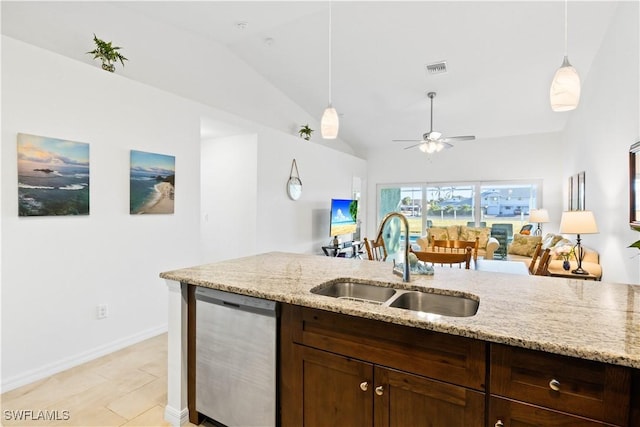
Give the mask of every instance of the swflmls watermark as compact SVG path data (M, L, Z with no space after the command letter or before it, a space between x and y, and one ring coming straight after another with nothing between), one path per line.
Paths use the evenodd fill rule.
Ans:
M70 410L28 410L23 409L19 410L3 410L3 416L5 421L66 421L71 419Z

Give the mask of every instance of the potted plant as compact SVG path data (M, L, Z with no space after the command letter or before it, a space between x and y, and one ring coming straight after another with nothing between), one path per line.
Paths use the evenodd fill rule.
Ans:
M112 42L106 42L100 39L94 34L94 40L96 48L93 50L86 53L94 55L94 59L100 59L102 62L102 68L107 71L111 72L115 72L115 62L120 61L124 67L124 60L129 60L117 51L122 48L116 46L112 46Z
M302 128L298 131L301 138L306 139L304 140L309 141L314 130L309 127L308 124L306 124L300 127Z

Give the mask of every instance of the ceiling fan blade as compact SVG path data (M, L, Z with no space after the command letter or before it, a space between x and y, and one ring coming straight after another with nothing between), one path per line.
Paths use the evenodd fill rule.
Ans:
M423 140L415 139L395 139L391 141L394 142L423 142Z
M417 144L415 144L404 148L405 150L417 147L422 145L423 143L424 145L424 141L421 141Z
M462 141L471 140L475 140L475 136L454 136L452 137L448 137L442 138L438 141L445 142Z

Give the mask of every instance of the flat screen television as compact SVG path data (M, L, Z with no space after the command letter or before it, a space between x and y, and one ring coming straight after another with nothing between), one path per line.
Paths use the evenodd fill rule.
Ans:
M357 226L357 200L347 199L331 199L330 226L330 236L336 236L355 233Z

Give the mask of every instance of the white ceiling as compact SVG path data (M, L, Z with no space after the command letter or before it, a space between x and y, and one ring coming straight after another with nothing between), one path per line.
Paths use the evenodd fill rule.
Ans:
M428 91L435 91L434 128L446 136L477 135L478 141L457 144L479 143L486 138L561 131L570 113L554 113L550 110L548 96L550 80L562 61L564 50L564 1L351 1L338 1L332 2L332 102L341 115L340 137L359 151L393 145L392 139L418 139L429 127ZM166 1L112 2L18 2L2 1L2 33L69 56L77 56L79 35L98 27L97 20L125 25L143 16L223 44L314 117L320 117L329 100L329 2ZM573 1L569 1L569 59L581 75L584 90L588 90L588 73L617 5L615 1ZM424 65L445 59L449 70L446 74L427 75ZM238 29L238 22L248 22L245 29ZM93 12L100 3L100 14Z

